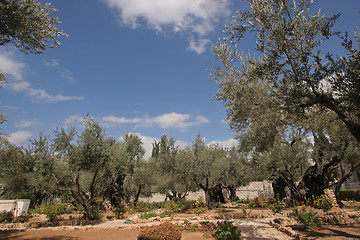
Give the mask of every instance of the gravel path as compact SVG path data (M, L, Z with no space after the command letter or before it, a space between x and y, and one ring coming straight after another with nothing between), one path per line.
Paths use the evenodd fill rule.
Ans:
M240 219L232 220L234 225L238 226L238 227L241 231L241 235L243 239L254 240L287 240L294 239L272 227L269 223L272 218L260 218L258 219Z

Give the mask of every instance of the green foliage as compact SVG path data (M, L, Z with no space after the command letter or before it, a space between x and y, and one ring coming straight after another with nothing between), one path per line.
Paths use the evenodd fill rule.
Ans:
M216 227L213 231L213 237L218 240L237 240L239 239L241 235L236 226L234 226L232 222L228 221L223 221L225 222L218 222L217 226Z
M275 213L280 213L285 206L285 205L280 199L278 194L277 196L276 196L270 200L269 208Z
M326 212L332 208L333 208L334 203L328 198L327 198L325 194L323 194L317 197L313 200L313 207L320 209Z
M231 202L233 205L242 204L249 204L250 202L250 201L249 197L245 198L236 200L232 200Z
M340 199L343 200L351 200L360 201L360 189L353 189L349 190L341 190L340 193Z
M67 213L67 208L68 208L67 204L51 202L53 203L50 203L46 204L40 208L40 213L44 214L47 216L49 221L51 222L58 218L61 215Z
M51 14L58 11L48 2L44 6L37 0L21 1L23 0L14 0L12 1L2 1L0 7L1 22L0 27L0 45L4 45L10 43L21 50L21 52L38 54L43 52L46 48L59 46L60 44L57 39L59 36L68 36L56 27L56 25L62 23L56 18L51 16Z
M113 209L113 211L116 217L117 218L119 219L123 217L126 212L126 208L122 205L119 206Z
M21 215L16 218L16 222L23 223L27 221L31 218L32 218L32 215L31 214L27 214L25 215Z
M260 208L264 207L264 204L261 198L260 197L256 197L250 201L249 206L253 208L259 207Z
M146 219L153 218L159 216L157 213L150 211L151 212L146 212L141 214L140 217L142 219Z
M138 236L138 240L157 240L161 239L172 240L181 240L181 234L180 230L175 227L172 223L164 223L158 226L151 226L143 228L142 229L140 235Z
M299 208L294 208L293 211L296 221L305 229L311 229L315 227L319 227L322 225L322 221L318 214L309 208L307 208L304 206L302 206L299 211Z
M11 223L14 219L13 213L12 212L2 211L4 212L0 212L0 223Z

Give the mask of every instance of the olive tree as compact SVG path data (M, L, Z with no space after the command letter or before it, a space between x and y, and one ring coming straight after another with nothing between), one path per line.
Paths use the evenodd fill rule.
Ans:
M56 26L61 23L58 18L52 16L57 10L49 2L42 5L39 0L0 0L0 46L8 44L12 44L21 51L25 53L32 53L37 54L41 53L49 47L55 47L60 45L58 38L61 36L68 36Z
M168 137L165 133L158 142L154 142L153 147L152 156L150 160L150 165L154 175L156 176L156 189L161 193L166 194L166 199L172 200L175 199L183 199L188 195L190 191L197 190L194 184L189 177L187 169L187 162L191 154L187 149L179 149L179 147L175 145L176 141L174 138Z
M348 56L334 57L330 52L323 53L321 48L326 40L340 37L340 33L331 30L340 14L329 17L322 15L320 11L312 11L312 1L308 0L291 1L287 0L249 0L250 12L238 11L233 23L225 28L227 36L224 43L220 41L213 48L214 56L222 65L213 67L210 77L218 83L219 89L216 99L223 103L227 110L227 119L230 126L236 133L242 144L248 147L248 151L264 152L274 147L281 137L287 135L289 129L294 128L306 132L305 136L313 135L316 143L312 159L316 164L305 173L303 179L305 195L316 195L321 194L332 171L342 161L339 156L333 155L329 158L323 157L325 128L319 129L317 123L329 116L334 120L333 124L346 126L347 131L360 142L360 119L359 48L354 46L345 33L342 41ZM260 56L240 53L238 45L246 34L251 32L255 34L256 42L255 52ZM359 42L358 36L355 32L355 39Z
M53 145L58 158L55 170L52 174L57 186L58 190L65 192L70 192L75 201L83 206L84 210L84 217L89 220L96 218L96 213L93 208L97 199L102 198L106 189L100 187L102 182L107 180L106 171L111 159L113 153L111 150L115 143L115 140L106 136L105 131L98 123L88 116L87 116L82 123L85 129L79 135L74 128L70 127L66 130L62 128L55 131L55 137Z
M49 2L42 5L39 0L0 0L0 46L4 46L10 44L27 54L29 53L38 54L42 53L48 48L56 47L60 45L58 38L61 36L69 36L56 26L61 23L58 18L51 16L58 11ZM6 83L6 77L7 73L4 73L0 68L0 89L5 81ZM6 117L0 113L0 124L6 121Z
M109 169L107 170L110 181L107 187L107 193L113 205L119 205L125 203L129 204L131 199L136 204L141 193L147 192L148 184L152 183L151 177L145 172L143 159L142 159L145 152L140 137L134 134L125 133L122 137L120 141L115 144L112 151L113 153ZM142 173L144 173L142 177Z
M4 139L2 139L2 145L0 153L0 165L1 171L0 178L5 190L5 197L10 198L31 198L33 206L40 205L47 196L55 191L56 187L53 183L51 174L54 169L54 158L51 149L50 136L45 136L41 133L38 139L34 139L30 140L30 144L27 148L14 146Z
M198 134L192 145L192 155L187 165L190 177L198 187L204 191L205 195L205 200L208 207L211 207L212 204L218 202L224 203L226 199L223 190L225 189L234 190L236 187L247 184L250 180L248 172L246 160L232 149L230 152L217 144L209 146L205 145L204 139ZM230 195L234 196L234 192Z

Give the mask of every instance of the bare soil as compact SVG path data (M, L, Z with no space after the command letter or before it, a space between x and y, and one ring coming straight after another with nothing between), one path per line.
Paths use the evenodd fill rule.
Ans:
M52 223L59 226L49 226L47 219L43 216L36 216L23 225L14 225L12 228L4 225L0 225L0 239L31 240L96 240L113 240L117 239L124 240L136 240L140 232L142 227L155 224L160 224L165 221L170 221L174 223L181 223L185 220L192 222L208 221L231 220L241 231L242 239L250 239L254 240L267 239L282 240L295 239L282 231L274 227L269 223L276 218L288 218L292 210L286 210L281 214L273 214L271 210L262 208L256 209L234 208L230 206L226 208L206 211L198 215L191 212L173 215L171 218L142 220L133 216L125 216L133 222L130 224L126 224L124 219L122 219L93 223L93 225L69 226L69 219L76 219L80 216L74 215L71 217L68 215L63 215L61 219L56 223ZM360 239L360 221L344 224L325 224L321 229L305 230L300 229L297 225L292 226L292 230L296 233L299 233L302 239L321 239L328 240L333 239L337 240L344 239ZM201 232L182 232L182 240L208 240L213 238L203 236L205 235ZM347 209L360 214L358 209ZM30 226L37 226L36 228ZM110 213L104 214L109 215Z

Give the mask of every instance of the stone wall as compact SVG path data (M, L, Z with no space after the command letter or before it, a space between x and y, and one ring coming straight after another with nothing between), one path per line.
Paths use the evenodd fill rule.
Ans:
M245 199L247 198L252 199L256 197L273 197L273 191L272 187L271 182L267 181L264 181L260 182L252 182L246 186L240 187L236 190L236 194L239 199ZM146 198L140 198L139 201L150 202L160 202L164 201L166 197L165 194L161 194L158 193L154 194L150 197ZM188 200L199 200L204 201L205 197L204 191L200 190L201 191L193 192L189 193L189 195L185 198Z

